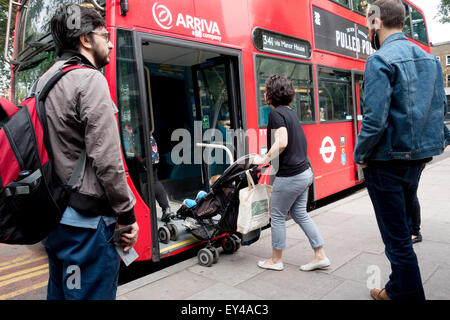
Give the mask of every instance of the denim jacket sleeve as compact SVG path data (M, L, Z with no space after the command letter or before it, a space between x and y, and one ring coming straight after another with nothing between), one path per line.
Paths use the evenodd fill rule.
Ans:
M354 161L359 164L363 164L367 161L375 147L380 140L387 126L387 122L393 90L390 80L392 76L392 68L381 55L373 54L368 60L366 64L365 77L365 82L364 113L360 131L354 153Z

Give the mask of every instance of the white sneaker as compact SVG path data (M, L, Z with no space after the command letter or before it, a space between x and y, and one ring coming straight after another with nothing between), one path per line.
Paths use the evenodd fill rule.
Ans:
M258 267L265 269L278 271L282 271L284 268L283 262L280 262L275 264L265 265L265 260L261 261L259 261L257 265L258 265Z
M316 263L307 264L300 267L300 270L305 271L313 271L313 270L326 268L330 266L330 262L328 258L326 258Z

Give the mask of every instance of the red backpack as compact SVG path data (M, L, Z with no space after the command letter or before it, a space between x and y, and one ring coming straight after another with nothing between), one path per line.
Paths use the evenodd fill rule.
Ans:
M34 244L44 239L52 229L57 226L68 203L70 184L77 180L84 173L85 157L85 151L80 157L73 174L68 184L63 184L53 170L52 154L48 137L48 131L44 101L53 87L65 74L73 70L88 67L78 64L63 67L46 83L41 91L28 97L18 107L5 98L0 99L0 243L17 244Z

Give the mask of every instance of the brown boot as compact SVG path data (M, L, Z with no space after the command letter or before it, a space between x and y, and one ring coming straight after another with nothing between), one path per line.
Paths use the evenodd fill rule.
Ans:
M379 289L373 288L375 289L370 290L370 293L373 299L378 300L391 300L391 298L386 294L386 290L383 288L384 289Z

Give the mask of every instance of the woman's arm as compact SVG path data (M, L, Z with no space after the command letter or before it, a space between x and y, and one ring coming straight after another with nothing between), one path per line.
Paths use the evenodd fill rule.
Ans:
M286 127L281 127L276 130L274 135L275 139L275 140L272 146L269 151L268 151L264 157L257 155L253 161L253 164L261 165L269 162L280 155L285 149L287 147L288 143L288 135Z

